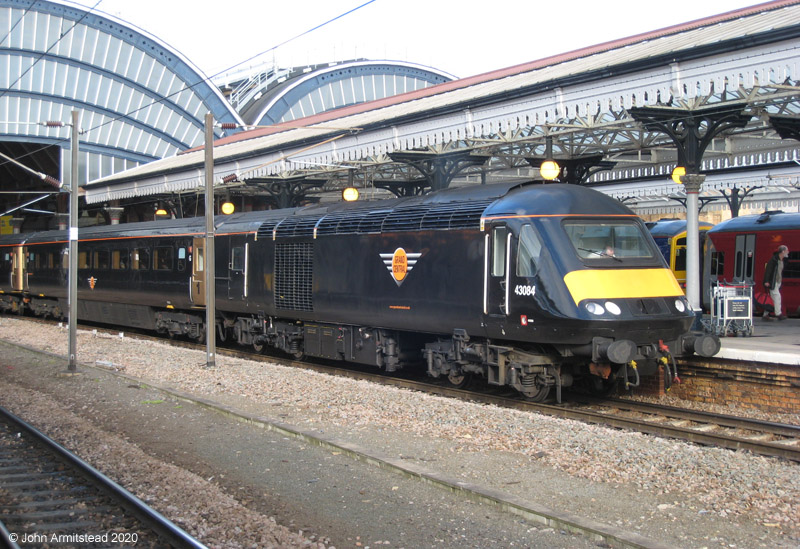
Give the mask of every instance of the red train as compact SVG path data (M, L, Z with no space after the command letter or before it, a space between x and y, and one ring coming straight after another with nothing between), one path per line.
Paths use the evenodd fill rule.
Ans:
M715 281L733 283L754 284L754 295L764 293L763 280L766 263L780 245L786 245L790 252L784 264L781 292L783 305L788 316L800 316L800 213L786 213L779 211L769 211L759 215L740 216L718 224L708 231L707 236L704 266L704 303L709 303L710 287ZM756 302L756 313L760 312Z

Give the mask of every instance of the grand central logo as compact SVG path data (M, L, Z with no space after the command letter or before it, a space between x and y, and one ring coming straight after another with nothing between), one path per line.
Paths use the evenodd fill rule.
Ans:
M380 256L387 269L398 286L400 286L413 268L422 254L420 253L408 253L402 248L398 248L392 253L382 253Z

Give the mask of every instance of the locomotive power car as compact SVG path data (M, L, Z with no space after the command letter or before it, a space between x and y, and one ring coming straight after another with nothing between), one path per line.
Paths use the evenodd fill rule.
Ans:
M696 317L642 221L625 206L599 192L574 185L510 184L475 186L386 201L324 205L219 216L215 220L217 336L260 349L267 345L287 353L374 365L389 371L415 364L458 385L476 374L492 385L509 386L535 401L578 383L597 392L607 391L624 378L630 387L672 357L694 353L710 357L720 349L717 337L689 332ZM204 340L205 318L204 218L89 227L79 231L78 318ZM0 237L0 307L6 311L63 317L66 311L67 232L53 231Z

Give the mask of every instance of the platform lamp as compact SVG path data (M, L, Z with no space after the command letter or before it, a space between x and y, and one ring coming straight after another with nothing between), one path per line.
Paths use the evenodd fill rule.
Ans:
M357 201L359 197L359 193L358 189L354 186L354 170L349 168L348 173L348 185L342 192L342 199L348 202Z
M671 173L671 179L677 184L683 184L681 178L686 175L686 171L685 167L681 166L676 166Z
M552 136L546 136L545 153L545 161L540 166L539 170L542 178L547 181L553 181L560 175L561 169L558 163L553 159L552 148Z
M221 204L220 208L222 213L226 215L230 215L230 214L234 213L235 209L234 205L229 198L226 198L224 202Z

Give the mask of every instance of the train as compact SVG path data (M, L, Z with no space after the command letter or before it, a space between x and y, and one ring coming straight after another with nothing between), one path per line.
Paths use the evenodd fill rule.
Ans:
M686 248L687 244L686 231L686 219L662 219L655 222L647 222L646 225L669 267L682 287L686 288ZM706 222L698 222L699 234L700 256L702 259L706 234L714 225Z
M720 223L708 230L703 270L704 304L710 303L710 288L715 284L740 284L753 286L755 313L763 313L764 293L763 281L766 264L780 245L787 245L790 252L784 263L781 291L782 303L788 316L800 316L800 212L767 211L760 214L736 217Z
M512 388L529 400L544 401L554 388L560 402L562 388L576 387L605 395L621 382L635 388L643 378L675 365L674 357L693 355L712 356L721 348L716 336L690 331L696 317L641 219L621 203L593 189L572 185L515 182L446 189L422 195L380 201L326 204L214 216L215 281L205 279L205 219L201 217L80 228L78 239L78 318L90 321L137 328L203 341L205 331L205 284L214 283L217 338L262 350L266 347L294 356L318 357L374 366L389 372L412 366L458 386L480 377L488 385ZM68 234L65 230L0 236L0 311L63 318L67 307Z

